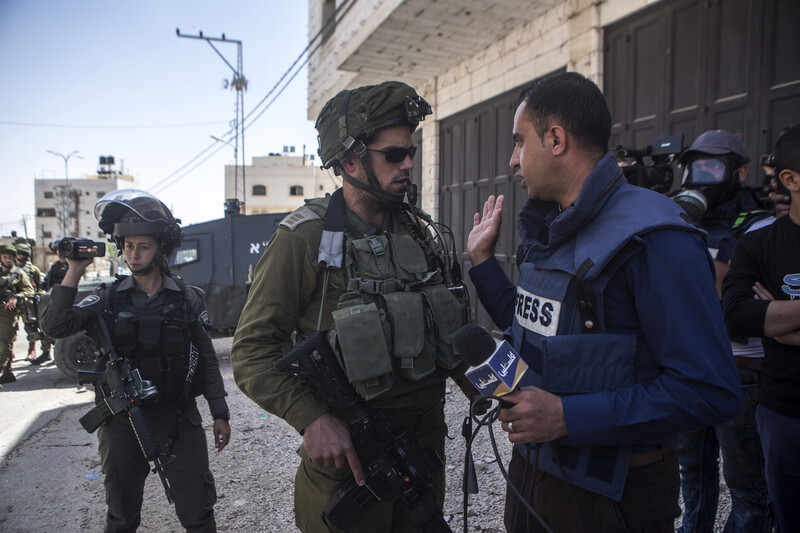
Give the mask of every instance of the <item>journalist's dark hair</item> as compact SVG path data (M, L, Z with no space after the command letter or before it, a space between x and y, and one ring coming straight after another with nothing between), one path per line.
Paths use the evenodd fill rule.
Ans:
M520 94L519 103L526 102L526 112L538 135L541 139L551 124L556 123L562 126L577 142L583 149L601 156L607 151L611 128L611 117L606 100L597 85L590 80L575 72L565 72L547 76L528 85Z
M787 169L800 172L800 124L788 128L782 133L777 142L773 152L776 176L783 170Z

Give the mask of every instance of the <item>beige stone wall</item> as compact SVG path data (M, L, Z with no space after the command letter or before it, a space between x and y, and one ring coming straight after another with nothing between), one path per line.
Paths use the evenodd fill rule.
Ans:
M234 198L245 199L245 214L277 213L291 211L302 205L304 199L322 196L335 190L341 183L341 179L333 176L333 171L320 169L314 162L303 156L292 156L273 155L262 157L252 157L252 164L245 167L244 182L245 191L243 191L242 168L238 168L238 187L234 187L235 166L225 166L225 198ZM252 196L253 187L259 185L266 187L266 196ZM291 187L300 186L303 190L301 195L291 195Z
M438 121L551 72L561 69L580 72L602 86L603 74L603 27L661 0L565 0L538 17L510 31L503 39L496 41L478 53L444 70L440 74L421 83L414 82L415 87L432 105L435 114L422 123L423 139L423 174L422 179L423 209L438 217L439 135ZM309 65L309 118L313 120L326 99L343 88L379 82L357 73L337 70L350 54L396 9L403 9L403 0L363 0L356 3L336 29L336 34L318 51L312 55ZM314 36L321 26L321 0L309 0L309 37ZM452 3L457 0L439 0Z

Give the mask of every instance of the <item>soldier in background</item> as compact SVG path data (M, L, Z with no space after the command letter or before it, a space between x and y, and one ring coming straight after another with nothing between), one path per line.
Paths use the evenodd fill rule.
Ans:
M33 297L25 299L19 307L22 318L25 324L25 330L28 335L29 348L26 360L33 365L39 365L51 359L51 342L43 337L41 341L42 349L41 355L37 357L36 352L36 338L37 334L41 335L38 325L38 302L40 295L45 293L41 270L31 262L31 246L26 243L18 243L16 247L16 265L27 275L35 293Z
M45 291L52 289L56 284L60 284L63 280L68 270L69 266L65 258L59 256L57 261L52 263L45 278L43 287ZM51 243L51 250L56 253L55 247Z
M15 265L16 248L10 244L2 244L0 248L0 367L3 371L0 375L0 384L16 381L11 365L13 359L12 350L13 340L16 336L17 322L17 305L20 298L34 297L33 288L24 272Z

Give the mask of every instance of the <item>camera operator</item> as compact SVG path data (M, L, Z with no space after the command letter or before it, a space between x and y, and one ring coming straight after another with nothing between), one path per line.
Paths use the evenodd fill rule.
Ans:
M732 504L726 527L744 531L769 531L769 521L763 454L755 423L755 413L764 352L758 340L744 338L731 341L744 399L742 413L732 421L681 435L678 453L681 471L681 485L685 508L680 533L713 531L719 496L719 456L721 451L723 459L723 473L731 494ZM712 130L701 134L681 156L680 161L684 168L683 189L674 197L708 234L707 241L717 274L716 283L719 294L738 237L750 229L755 229L771 223L774 219L761 205L755 193L741 188L747 173L749 159L741 142L731 133L721 130Z
M225 391L213 345L204 327L206 312L202 292L186 284L170 272L166 258L179 245L183 234L177 220L162 202L145 191L127 189L111 192L97 202L95 212L99 227L113 239L132 272L132 276L121 276L110 286L103 286L73 306L81 276L92 261L91 255L72 254L67 259L70 266L62 283L53 290L51 302L42 318L42 328L53 338L63 338L83 330L91 332L100 320L106 321L115 350L128 359L143 379L155 385L157 395L142 405L142 417L152 425L160 453L175 458L163 464L163 471L172 486L176 515L186 531L208 533L217 531L213 507L217 499L214 478L209 468L206 435L195 397L201 394L206 398L213 421L213 441L218 453L228 444L231 432ZM118 411L103 422L97 433L107 502L106 532L135 531L140 524L145 480L150 470L148 460L143 454L146 439L141 439L133 419L124 411ZM111 356L105 354L97 360L96 371L105 373ZM96 384L97 404L103 403L106 391L102 385ZM74 244L87 242L73 239Z

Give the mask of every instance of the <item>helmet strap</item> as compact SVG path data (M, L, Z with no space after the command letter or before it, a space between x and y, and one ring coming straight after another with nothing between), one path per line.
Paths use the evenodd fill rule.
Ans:
M399 206L403 203L403 196L400 196L388 193L381 188L372 168L369 164L364 164L363 167L367 177L368 183L363 182L345 172L342 173L342 176L345 181L356 188L368 193L377 199L379 203L388 208L395 208ZM362 158L362 163L365 161Z

